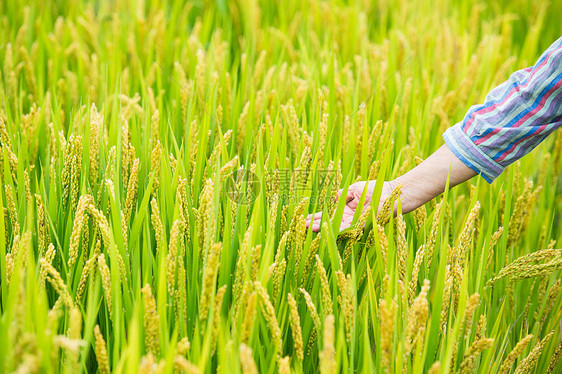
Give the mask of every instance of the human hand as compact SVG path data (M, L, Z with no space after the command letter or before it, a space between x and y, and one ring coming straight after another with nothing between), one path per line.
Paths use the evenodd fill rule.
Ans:
M363 181L355 183L349 186L347 193L342 219L340 226L340 231L350 227L355 213L358 207L362 193L366 184L367 187L364 205L361 209L361 213L366 208L370 206L372 201L373 193L375 189L376 181L372 180L367 182ZM320 225L322 216L322 212L307 215L306 226L309 227L312 225L312 229L315 233L320 231ZM391 182L383 182L383 186L381 196L377 206L377 213L382 206L387 198L391 193L393 189ZM343 190L338 190L337 199L341 197Z

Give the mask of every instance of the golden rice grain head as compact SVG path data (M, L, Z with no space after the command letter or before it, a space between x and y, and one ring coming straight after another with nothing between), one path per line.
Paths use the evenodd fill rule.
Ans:
M481 352L491 347L495 339L487 338L483 338L473 342L465 354L461 363L459 367L459 374L466 374L473 373L476 367L477 359Z
M138 190L138 176L140 164L140 160L138 158L134 160L132 168L127 189L126 201L125 205L124 214L125 223L124 227L127 228L129 224L131 217L132 212L136 203L137 194Z
M149 284L146 284L141 290L143 295L144 309L144 331L146 352L152 354L157 357L160 350L159 337L160 321L156 306L156 301L153 295Z
M106 343L101 333L99 325L96 325L94 329L95 345L95 349L96 357L98 365L98 369L101 374L109 374L110 372Z
M112 298L111 287L111 277L110 270L105 260L104 254L98 254L98 267L101 277L103 290L106 302L106 305L110 315L111 320L113 320Z
M240 344L240 359L242 366L242 372L249 374L258 374L257 367L253 358L253 354L251 348L245 344Z
M253 282L254 281L258 280L258 276L261 254L261 249L262 247L260 243L252 248L250 262L251 260L250 267L250 278Z
M90 276L90 275L94 275L98 259L97 258L97 254L93 254L93 257L88 260L83 267L82 272L79 283L77 289L75 298L76 302L81 302L83 296L86 289L86 284ZM98 239L98 243L100 242Z
M222 183L224 181L231 176L234 170L238 164L238 155L234 155L236 156L231 160L221 167L220 172L220 177Z
M81 136L75 136L72 151L71 176L71 184L70 189L72 209L75 210L78 203L79 198L80 194L80 180L82 164L82 159L83 145Z
M110 148L107 159L106 166L102 180L103 181L109 180L113 180L114 169L114 165L116 158L116 147L114 146ZM102 182L98 191L96 198L96 203L98 207L101 202L102 193L104 189L102 188L106 185Z
M254 323L256 312L257 294L253 291L248 301L245 313L241 331L241 339L240 337L241 342L248 344L251 333Z
M86 260L88 257L89 248L90 236L90 231L89 224L90 220L89 216L85 216L85 221L83 225L83 229L82 236L81 245L83 249L82 254L83 259Z
M543 350L550 340L554 334L554 331L552 331L544 337L531 351L522 361L520 361L516 368L514 374L521 374L526 373L533 372L536 365L541 354Z
M301 285L303 288L306 284L308 282L311 270L315 261L315 257L318 251L320 245L320 241L323 235L318 234L312 241L308 250L301 280Z
M61 173L62 194L63 198L62 204L64 205L68 203L68 198L70 195L71 175L72 167L73 155L72 151L74 143L74 136L72 133L68 141L64 138L64 134L61 129L59 136L61 146L63 153L63 169Z
M129 142L130 137L129 132L129 126L127 121L125 118L121 118L121 171L123 179L123 184L127 186L129 171L129 154L130 156L129 147L130 143Z
M561 280L559 278L553 285L550 289L546 298L545 305L542 316L539 326L544 326L546 319L548 315L552 309L560 293L561 284ZM541 300L543 299L538 299Z
M100 230L104 245L109 248L111 241L111 233L109 224L106 217L104 216L102 212L95 208L93 204L88 205L88 211L93 218L94 218L97 223Z
M151 203L152 212L151 215L151 220L153 228L155 233L156 249L156 257L158 257L160 251L164 244L164 231L162 222L160 218L160 214L157 202L155 198L152 198Z
M321 334L322 330L321 320L316 307L312 300L311 296L302 287L298 290L304 295L306 304L310 314L313 320L314 325L314 329L312 330L310 335L309 340L307 347L307 354L310 355L312 350L313 345L315 342L318 335Z
M18 167L19 161L17 157L10 149L6 149L6 150L8 154L8 162L10 166L10 169L12 177L12 181L16 186L18 181L17 174L19 169Z
M378 176L380 170L381 162L380 160L374 160L370 166L369 170L368 179L369 180L376 180Z
M289 374L291 373L290 366L290 358L289 356L285 356L285 357L279 359L278 362L278 370L279 374Z
M34 70L34 64L26 48L21 46L19 51L22 60L24 71L24 75L26 80L28 92L34 97L37 93L37 85Z
M441 370L441 364L438 360L437 362L433 363L428 372L428 374L439 374Z
M156 372L157 367L156 362L154 357L155 356L150 353L147 354L141 357L139 365L138 372L140 374L151 374L155 372Z
M93 197L89 195L82 195L78 203L76 213L74 219L70 240L69 253L68 266L72 267L76 261L78 257L78 253L80 244L80 236L84 231L84 227L86 222L88 218L87 213L87 207L93 203ZM88 249L84 248L82 249L85 251Z
M509 248L518 242L524 229L524 224L526 217L530 212L528 205L529 202L532 201L531 196L533 185L532 181L525 179L524 188L522 194L517 198L513 212L509 223L506 248ZM520 175L517 167L516 172Z
M273 279L273 290L272 295L274 299L275 301L281 289L281 287L285 279L285 275L287 264L287 262L285 258L283 258L280 263L276 264L276 266L274 270Z
M464 260L465 254L468 249L472 243L473 235L475 228L475 223L477 219L480 208L480 203L477 201L471 210L459 237L457 246L455 250L459 258L459 263L462 269L464 265Z
M46 280L47 279L51 284L64 303L68 308L74 307L74 303L66 285L61 276L59 272L49 263L42 257L39 262L41 268L47 276Z
M418 343L422 343L424 336L428 317L429 307L427 296L430 286L430 281L426 279L419 294L412 303L412 307L408 312L408 322L406 328L406 332L405 351L408 355Z
M315 329L319 332L321 329L321 320L316 307L310 295L305 289L301 288L299 290L303 295L305 299L306 304L310 314L313 320Z
M38 238L39 256L43 256L46 249L47 243L50 243L50 235L49 226L46 217L47 214L45 206L40 195L35 194L36 207L37 211L38 233Z
M346 335L346 338L349 344L351 341L354 324L354 316L355 312L354 301L354 293L352 280L349 274L345 275L340 269L336 273L336 278L340 294L338 297L339 302L343 311Z
M158 140L151 153L151 157L150 176L153 178L152 195L156 195L160 184L161 163L162 153L162 148L161 144Z
M449 313L450 303L453 285L453 271L451 265L447 265L445 275L445 281L443 293L443 300L441 313L440 324L440 333L446 333L447 329L447 325Z
M89 159L89 164L90 168L89 172L90 180L91 185L93 186L97 180L99 172L99 154L100 132L102 131L103 121L103 116L98 112L96 107L94 103L92 103L90 114L90 136Z
M554 371L562 355L562 342L560 342L557 347L555 351L552 355L547 371L547 374L554 373Z
M151 120L151 143L155 148L157 144L159 144L159 135L160 115L158 109L155 109L152 115Z
M15 202L14 193L11 185L5 185L4 187L6 195L6 201L8 208L7 208L9 215L11 223L12 231L13 235L15 236L20 234L20 226L18 220L17 212Z
M69 338L76 341L80 341L81 336L82 324L82 315L80 309L77 307L73 307L70 312L70 316L68 334ZM72 358L75 360L79 357L76 355ZM75 364L77 362L72 362Z
M179 254L180 238L180 230L181 224L180 220L176 220L173 224L170 233L170 241L169 246L168 253L166 257L166 267L167 277L168 291L170 295L173 295L175 290L177 269L177 258Z
M214 235L213 228L215 221L212 217L214 213L213 208L214 182L209 177L206 181L202 191L199 197L199 205L197 219L197 231L199 235L200 250L204 251L210 246L211 236Z
M401 195L402 185L398 185L391 193L384 202L382 206L377 215L377 223L383 227L388 223L390 219L390 215L394 212L395 208L396 199Z
M0 140L2 144L2 146L11 149L12 147L11 141L9 133L7 129L7 125L5 121L3 116L0 116Z
M238 255L234 277L233 293L235 314L237 314L243 287L249 275L248 263L250 256L251 237L253 230L252 224L250 224L244 235L244 238L238 253Z
M502 226L498 228L498 229L492 236L490 240L488 256L487 262L486 269L487 270L491 264L494 254L494 249L499 239L503 233L503 226Z
M290 292L288 295L288 301L290 314L289 315L289 320L291 327L295 353L298 360L301 361L304 359L304 351L302 334L302 330L300 324L300 319L297 304Z
M329 315L333 314L333 303L331 295L331 292L327 276L326 271L320 258L318 255L316 255L317 273L320 279L321 288L322 292L322 311L324 315Z
M433 214L432 225L428 235L426 243L427 261L427 270L429 270L433 257L433 255L437 239L437 233L439 228L439 224L443 205L443 203L441 202L437 204Z
M180 235L181 238L180 243L180 249L178 257L177 283L177 287L175 295L176 305L176 312L177 312L176 319L180 319L177 316L180 312L184 321L188 319L187 308L187 276L185 264L184 260L185 254L185 249L184 236Z
M520 340L507 356L502 363L498 372L498 374L508 374L512 366L515 361L521 354L525 349L532 339L534 335L529 334Z
M417 286L418 277L421 266L425 253L425 245L421 245L416 253L413 266L412 272L412 276L409 284L408 295L409 305L414 300L415 296L415 290Z
M176 354L183 356L187 355L188 352L190 348L190 343L187 337L183 337L177 342L176 349Z
M56 255L56 251L54 245L51 243L49 243L49 245L44 257L45 259L48 263L52 263Z
M14 267L15 269L15 264L11 254L7 253L5 257L6 277L6 281L8 286L13 275ZM42 277L43 282L45 278L42 275Z
M249 108L250 106L250 101L247 101L242 110L239 116L237 124L237 137L236 142L239 146L243 145L246 137L246 126Z
M529 278L537 276L543 276L552 273L562 262L562 250L558 249L543 249L521 256L500 270L496 276L487 282L488 287L492 286L496 281L510 276L512 282L519 279ZM542 264L535 264L535 263L546 260L546 262Z
M174 371L179 372L193 374L200 374L201 372L197 365L194 364L184 357L177 354L174 358ZM155 371L159 372L163 372L165 370L159 368Z
M387 257L388 249L388 240L383 226L382 226L378 224L376 226L376 231L377 229L379 239L382 258L383 262L383 266L386 272Z
M20 244L20 239L21 239L20 235L16 235L13 240L12 245L11 252L12 258L13 258L19 261L19 256L20 256L19 252Z
M465 311L465 315L464 336L467 338L471 331L473 318L475 310L479 304L480 296L478 293L476 293L472 295L468 299Z
M208 316L208 312L211 306L211 296L215 291L216 278L220 263L220 257L222 249L222 243L214 243L211 248L208 256L207 261L204 265L203 274L201 294L199 306L199 317L202 323L206 321Z
M32 242L32 235L31 231L25 231L20 242L19 241L18 251L16 252L13 251L14 254L18 254L14 258L19 261L20 261L24 270L26 269L28 258L29 251L33 251Z
M419 234L423 228L427 216L427 212L424 204L422 206L418 208L413 212L416 229L416 232Z
M23 174L24 180L24 189L26 201L27 204L31 204L33 201L31 192L31 188L30 183L31 185L29 174L27 170L24 170Z
M336 364L335 351L335 329L334 324L335 322L333 314L330 314L325 317L324 323L324 327L322 345L323 346L322 350L319 354L320 368L320 373L325 374L335 374L337 370Z
M398 215L396 220L397 228L397 249L398 265L397 263L398 271L398 279L405 283L406 280L406 273L408 249L407 241L405 235L406 224L402 215Z
M264 287L258 282L254 282L254 287L258 294L262 307L262 312L265 318L269 328L272 339L275 345L277 356L281 358L282 352L282 337L280 328L275 314L275 310L268 294Z
M477 340L485 336L486 332L487 319L485 314L482 314L479 319L476 330L474 340Z

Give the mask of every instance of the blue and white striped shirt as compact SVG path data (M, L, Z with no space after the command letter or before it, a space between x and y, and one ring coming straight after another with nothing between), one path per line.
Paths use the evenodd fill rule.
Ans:
M486 97L484 103L472 106L466 114L463 120L447 130L443 135L444 140L453 153L468 166L480 174L490 183L502 173L505 167L527 154L550 134L562 125L562 36L548 48L533 66L513 73L507 81L494 88Z

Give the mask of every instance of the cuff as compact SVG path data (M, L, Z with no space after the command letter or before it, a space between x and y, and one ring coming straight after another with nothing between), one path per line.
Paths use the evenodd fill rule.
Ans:
M444 141L454 154L465 164L483 177L488 183L492 183L504 170L504 167L499 164L486 154L469 138L467 134L462 131L460 122L454 126L446 130L443 134Z

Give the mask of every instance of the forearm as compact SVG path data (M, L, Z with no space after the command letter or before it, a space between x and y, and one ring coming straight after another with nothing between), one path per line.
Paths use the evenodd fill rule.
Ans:
M444 192L450 172L450 179L449 184L451 188L477 175L477 173L466 165L449 149L447 145L443 145L419 165L405 174L390 182L392 186L402 185L402 211L405 213L412 211Z

